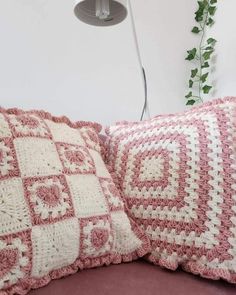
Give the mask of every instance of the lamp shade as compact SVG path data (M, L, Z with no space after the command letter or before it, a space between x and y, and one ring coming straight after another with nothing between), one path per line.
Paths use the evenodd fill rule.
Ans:
M87 24L95 26L110 26L115 25L121 22L126 18L127 14L127 7L126 9L127 0L109 0L109 15L108 17L103 19L98 17L96 13L96 1L98 0L76 0L75 3L74 13L78 19Z

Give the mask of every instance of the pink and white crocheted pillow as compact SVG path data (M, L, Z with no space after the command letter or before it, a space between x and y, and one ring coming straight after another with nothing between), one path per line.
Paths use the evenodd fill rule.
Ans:
M226 98L213 101L179 114L159 116L148 121L137 123L119 123L115 126L108 128L108 163L125 198L129 211L130 216L147 232L152 244L152 252L148 257L149 261L167 268L174 270L180 265L186 270L204 277L215 279L221 278L236 284L236 121L236 98Z
M50 280L74 273L79 269L132 260L147 253L149 245L149 241L143 234L128 218L124 211L123 203L101 157L98 134L101 125L83 122L72 123L65 117L59 118L53 117L48 113L36 111L26 112L14 109L8 110L0 109L0 295L25 294L32 288L37 288L47 284Z

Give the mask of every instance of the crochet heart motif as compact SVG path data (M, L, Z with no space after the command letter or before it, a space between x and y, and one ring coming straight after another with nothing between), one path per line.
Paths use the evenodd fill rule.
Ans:
M109 237L109 233L108 230L100 228L96 228L92 230L91 237L91 241L93 246L98 250L102 248L106 243L107 242Z
M36 128L40 125L39 124L38 120L32 117L28 116L20 116L20 117L16 119L24 126L26 126L32 129Z
M53 185L50 187L43 186L39 188L38 188L37 192L37 196L47 205L50 207L55 207L59 202L61 196L61 192L59 187L57 185Z
M66 157L70 162L78 164L82 164L84 162L85 158L84 154L82 152L78 151L67 151L65 154Z
M0 259L1 263L0 264L0 278L2 278L16 265L18 258L18 251L15 249L2 249L4 250L0 250Z

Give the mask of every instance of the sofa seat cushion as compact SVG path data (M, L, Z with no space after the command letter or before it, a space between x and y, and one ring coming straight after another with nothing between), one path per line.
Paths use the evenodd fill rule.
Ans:
M156 295L186 295L235 295L235 286L222 281L210 281L199 277L193 276L180 270L174 272L163 269L139 260L139 261L126 264L116 265L94 269L86 270L60 280L53 281L52 283L45 287L40 289L31 291L28 295L66 295L70 294L77 295L117 295Z

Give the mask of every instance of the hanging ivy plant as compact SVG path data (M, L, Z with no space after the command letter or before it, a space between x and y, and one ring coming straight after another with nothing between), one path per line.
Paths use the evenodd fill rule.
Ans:
M215 50L215 45L217 41L213 38L208 38L206 41L205 38L207 27L211 27L214 23L214 16L216 12L217 8L217 0L199 0L198 3L198 8L195 14L195 19L198 25L193 27L192 33L199 34L200 39L198 47L187 51L187 55L186 60L193 62L195 66L191 71L191 76L189 80L189 93L185 96L187 100L187 105L193 105L198 102L203 102L203 94L208 94L212 89L212 85L209 85L208 80L209 73L210 69L210 64L213 54Z

